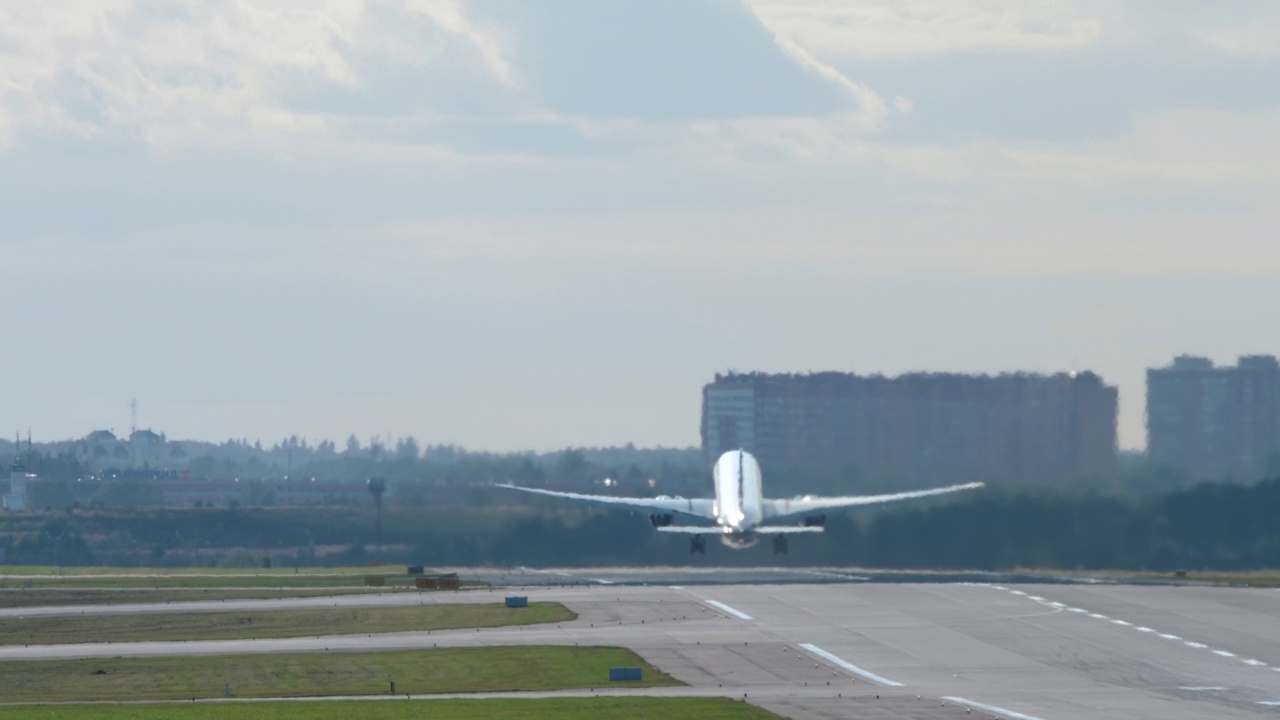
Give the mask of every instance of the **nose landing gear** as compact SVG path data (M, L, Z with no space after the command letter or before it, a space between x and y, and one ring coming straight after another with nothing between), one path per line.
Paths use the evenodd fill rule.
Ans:
M706 542L702 535L694 535L691 539L690 554L700 554L705 555L706 551Z
M788 540L786 535L779 534L774 536L772 541L774 554L789 554Z

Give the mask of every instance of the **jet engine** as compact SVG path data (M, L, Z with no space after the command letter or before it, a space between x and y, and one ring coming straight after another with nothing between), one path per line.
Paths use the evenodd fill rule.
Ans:
M817 515L813 516L804 517L803 525L807 527L824 527L826 519L826 515Z
M670 514L652 514L648 516L654 527L663 527L671 525L674 517Z

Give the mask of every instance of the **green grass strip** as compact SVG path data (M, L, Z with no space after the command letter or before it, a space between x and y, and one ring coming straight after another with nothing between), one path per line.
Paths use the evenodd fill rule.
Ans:
M9 645L192 640L216 640L374 633L509 626L574 620L577 615L559 603L535 602L524 608L508 608L501 604L463 604L380 607L317 608L255 611L102 615L40 616L0 619L0 644Z
M366 575L342 574L252 574L247 575L215 574L192 575L166 574L153 576L139 575L80 576L71 575L24 578L7 577L0 581L0 587L7 588L55 589L60 588L180 589L185 588L303 588L364 587ZM403 575L391 575L372 571L369 575L381 577L388 586L413 586L413 578Z
M197 567L164 568L148 567L74 566L28 566L6 565L0 567L0 578L35 576L56 576L60 577L87 576L180 576L203 575L244 576L270 576L281 577L301 575L344 575L361 576L372 573L395 573L394 568L404 566L372 566L324 567L320 566L289 568L219 568Z
M372 720L406 720L420 718L439 720L545 720L550 717L571 720L607 720L614 717L632 720L777 720L778 716L744 702L723 698L629 698L589 698L393 701L269 702L236 704L154 705L80 705L0 707L0 720L209 720L229 718L248 720L350 720L357 718Z
M7 608L136 603L157 603L246 599L263 599L309 597L387 592L387 588L352 588L284 588L201 589L197 588L183 589L120 588L88 589L66 588L0 589L0 608Z
M394 679L397 693L433 693L553 690L606 686L649 687L682 684L646 663L630 650L606 647L506 646L361 653L335 652L216 656L19 661L0 662L0 702L170 700L223 697L228 682L235 697L298 697L387 694ZM645 680L638 682L608 683L608 669L619 666L642 667Z

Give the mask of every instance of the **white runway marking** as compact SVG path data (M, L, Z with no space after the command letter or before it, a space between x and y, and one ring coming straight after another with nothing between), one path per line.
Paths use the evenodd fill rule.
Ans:
M800 647L811 653L829 661L850 672L876 683L892 687L902 687L903 684L883 677L852 664L810 643L801 643Z
M753 620L751 616L741 612L723 603L713 600L705 600L706 603L731 615L743 620Z
M866 581L871 579L866 576L853 575L841 573L835 573L811 570L794 570L786 568L775 567L770 569L779 572L789 572L797 574L844 580L849 580Z
M593 582L602 585L611 585L616 584L612 581L603 579L594 579Z
M942 700L966 706L970 708L1005 716L1014 720L1041 720L1039 718L998 707L977 702L960 697L952 696L944 696Z
M1181 640L1187 647L1195 649L1209 649L1213 654L1226 658L1236 658L1245 664L1254 667L1265 667L1280 672L1280 667L1269 666L1266 662L1250 658L1243 658L1230 651L1212 648L1205 644L1183 639L1176 635L1167 633L1161 633L1157 630L1147 626L1137 625L1121 619L1114 619L1099 613L1088 613L1090 618L1107 621L1118 626L1129 627L1141 633L1155 634L1164 639L1171 640ZM1013 594L1023 596L1042 605L1059 609L1065 608L1070 611L1083 613L1088 611L1078 608L1070 607L1058 602L1050 601L1043 597L992 585L984 586L1003 590ZM1218 688L1180 688L1193 690L1198 689L1220 689ZM1275 702L1280 705L1280 700Z
M1217 691L1227 691L1229 688L1221 686L1181 686L1177 689L1187 691L1210 691L1208 692Z

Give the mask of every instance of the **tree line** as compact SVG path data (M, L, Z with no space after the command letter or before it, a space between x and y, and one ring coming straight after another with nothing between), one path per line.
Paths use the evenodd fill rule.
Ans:
M1251 485L1208 483L1162 493L1130 495L993 488L957 497L830 515L825 534L793 538L789 556L773 556L767 542L740 553L713 544L706 556L688 556L686 537L654 533L646 517L503 493L501 501L450 507L389 505L382 511L381 545L374 546L373 502L354 508L274 508L128 509L21 514L0 517L0 543L9 563L37 564L192 565L216 564L249 553L277 564L364 564L372 560L425 565L558 566L687 564L745 566L767 564L998 570L1019 568L1156 570L1195 569L1245 570L1280 566L1280 478Z

